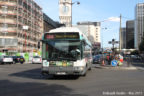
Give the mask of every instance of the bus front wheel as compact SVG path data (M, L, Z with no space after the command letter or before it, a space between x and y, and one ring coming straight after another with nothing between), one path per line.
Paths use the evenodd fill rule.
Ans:
M85 77L87 73L87 65L86 65L85 69L82 75L83 76Z

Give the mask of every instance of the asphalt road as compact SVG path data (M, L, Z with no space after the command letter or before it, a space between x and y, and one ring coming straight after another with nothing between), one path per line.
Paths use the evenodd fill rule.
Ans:
M54 78L50 76L48 77L50 78L43 78L40 73L41 71L41 65L39 64L15 64L13 65L0 65L0 96L144 96L144 71L140 70L116 70L108 69L92 68L92 70L87 73L86 77L65 76L59 76Z

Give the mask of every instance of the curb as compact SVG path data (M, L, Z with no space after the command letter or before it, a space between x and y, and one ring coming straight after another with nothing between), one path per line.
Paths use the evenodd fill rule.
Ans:
M102 69L107 69L120 70L137 70L137 68L135 67L102 67Z
M113 67L109 66L111 67L101 66L94 66L94 68L105 69L120 70L143 70L144 72L144 68L140 67L136 67L132 66L128 67Z
M94 66L94 68L105 69L120 70L138 70L138 68L133 66L128 67L116 66L118 67L107 66L109 67L105 66ZM139 67L139 69L140 69L140 68ZM144 71L144 68L143 69Z
M144 72L144 68L140 67L136 67L138 71L139 70L143 70Z

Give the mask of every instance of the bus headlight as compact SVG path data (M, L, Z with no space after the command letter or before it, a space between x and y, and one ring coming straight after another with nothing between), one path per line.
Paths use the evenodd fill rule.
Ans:
M79 67L80 72L81 71L84 70L84 67Z
M49 62L46 61L48 60L43 60L43 67L49 67Z
M75 67L75 70L80 71L84 70L84 67Z

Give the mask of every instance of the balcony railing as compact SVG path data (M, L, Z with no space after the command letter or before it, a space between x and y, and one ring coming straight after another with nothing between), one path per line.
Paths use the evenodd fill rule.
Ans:
M0 1L0 5L4 5L11 6L16 6L16 2L12 2Z
M16 32L18 30L15 28L7 28L7 30L6 30L2 27L0 27L0 32L6 31L7 32Z
M16 21L12 19L6 19L8 18L4 19L0 19L0 23L6 23L15 24L16 22Z
M16 15L18 14L14 11L8 11L7 13L3 13L2 9L1 11L0 9L0 14L9 15Z

